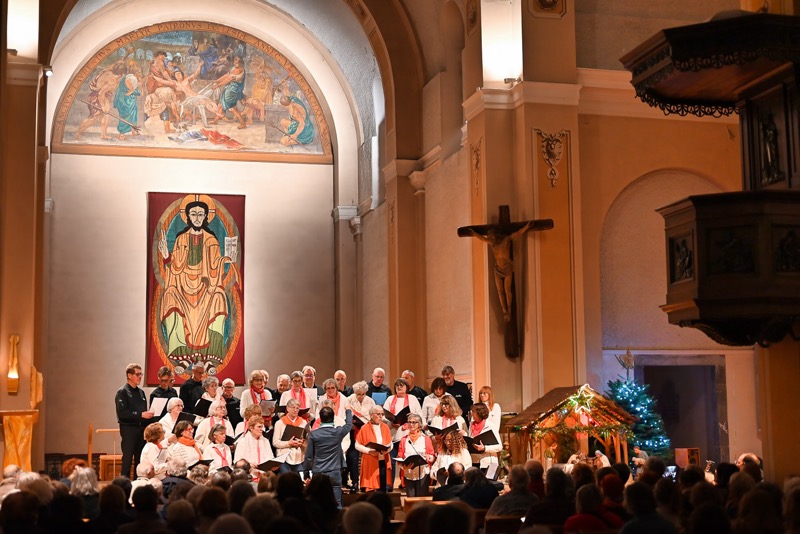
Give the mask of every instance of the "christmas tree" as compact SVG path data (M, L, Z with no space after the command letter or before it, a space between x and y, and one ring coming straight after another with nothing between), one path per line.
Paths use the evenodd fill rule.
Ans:
M609 381L606 396L612 400L629 413L638 418L633 427L634 439L628 443L629 447L638 446L650 455L655 455L665 459L671 457L672 453L670 446L670 441L665 432L662 418L655 410L655 399L648 394L648 385L640 384L633 380L626 380L618 379L613 381Z

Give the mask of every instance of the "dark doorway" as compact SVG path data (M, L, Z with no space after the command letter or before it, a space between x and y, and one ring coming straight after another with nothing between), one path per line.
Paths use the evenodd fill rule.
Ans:
M639 368L642 373L641 380L650 386L649 391L656 400L656 409L662 416L667 434L671 441L672 448L700 448L700 467L704 469L706 459L719 463L721 457L728 459L728 444L727 435L719 423L728 419L724 414L720 413L720 406L724 411L726 404L724 366L706 365L679 365L671 366L647 365Z

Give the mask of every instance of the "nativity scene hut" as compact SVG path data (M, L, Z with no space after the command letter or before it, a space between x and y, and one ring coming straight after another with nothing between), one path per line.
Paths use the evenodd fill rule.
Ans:
M627 441L632 435L631 427L636 418L612 401L592 389L587 383L581 386L571 386L554 388L538 399L519 414L506 422L506 428L516 436L512 440L512 457L527 457L541 461L548 468L556 463L564 463L574 454L588 456L590 439L594 439L596 444L611 461L628 463Z

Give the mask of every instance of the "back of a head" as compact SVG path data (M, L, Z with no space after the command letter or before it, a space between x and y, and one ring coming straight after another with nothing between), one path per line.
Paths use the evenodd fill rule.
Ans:
M456 483L463 480L464 472L464 467L461 463L457 462L453 462L448 468L448 484Z
M118 486L111 484L109 484L100 491L99 500L99 508L101 512L115 512L120 513L124 512L126 499L123 489Z
M46 506L51 502L54 496L54 489L48 482L40 478L37 478L25 481L20 480L18 483L18 489L27 491L33 494L38 498L41 505Z
M22 472L21 468L17 465L13 464L8 464L3 470L3 479L15 478Z
M364 501L373 505L382 513L382 520L386 525L390 522L394 514L394 506L388 494L381 492L371 492L365 495Z
M63 525L80 523L83 516L83 504L79 496L67 494L61 494L55 496L49 506L52 521L54 525Z
M428 523L429 532L436 533L468 533L473 531L473 512L471 508L463 502L455 501L447 504L438 506L431 512Z
M780 532L782 518L779 511L775 510L773 498L768 492L757 488L743 497L739 506L735 525L741 524L745 531L756 529L761 532Z
M680 473L678 477L678 481L682 490L689 489L696 484L706 479L703 470L696 465L692 464Z
M624 484L620 478L615 474L606 475L600 482L600 487L603 497L614 502L621 503L623 499L624 488Z
M576 509L577 513L590 514L597 514L602 503L602 498L600 490L595 484L585 484L578 489L576 493Z
M653 473L659 476L663 476L666 470L666 464L663 459L657 456L650 456L645 462L644 469Z
M228 512L229 508L228 497L225 491L217 487L210 487L201 495L197 512L199 516L207 518L216 518Z
M719 491L712 484L704 480L692 485L690 492L690 503L693 508L695 508L705 503L710 503L719 506L723 506L722 497Z
M347 507L343 515L343 526L346 534L380 534L383 524L381 511L374 505L363 501L357 502Z
M217 471L210 477L209 485L220 488L224 491L228 491L230 488L232 483L230 474L226 472L222 471Z
M241 513L247 501L256 496L256 492L251 483L241 480L240 480L233 483L228 491L228 495L230 506L230 511L233 513Z
M611 465L612 469L614 469L621 480L626 484L632 472L630 468L626 463L618 462Z
M422 502L415 505L407 514L404 521L399 534L427 534L430 532L428 527L430 515L437 506L427 503Z
M187 500L183 499L170 504L166 509L167 513L167 520L168 526L174 530L179 531L184 527L194 526L193 525L195 521L196 513L194 508Z
M786 496L784 504L784 515L787 531L788 532L800 532L800 486L796 486L789 490Z
M568 500L572 492L572 482L570 477L559 467L553 467L548 469L546 475L546 484L545 489L546 495L549 499L558 500Z
M543 465L540 461L536 460L529 460L524 464L524 468L529 476L531 481L538 482L542 482L544 475L544 469Z
M762 481L762 472L760 468L756 463L752 462L744 462L740 467L740 471L746 473L757 483Z
M739 470L737 466L731 463L723 462L718 464L716 468L716 483L717 487L723 488L727 488L729 484L731 477Z
M687 534L706 534L710 533L719 534L728 534L732 531L730 519L725 511L722 507L712 503L706 502L694 509L690 515Z
M29 525L34 528L38 518L38 513L41 505L38 497L34 494L26 490L22 490L8 494L2 501L3 506L0 515L0 519L5 525L14 524L20 526Z
M242 515L250 524L254 531L262 530L263 527L282 515L282 512L279 503L273 498L267 495L259 495L249 499L244 505L242 509Z
M208 489L206 486L202 486L194 485L188 491L186 495L186 499L191 503L199 515L199 503L202 496Z
M479 487L489 485L490 483L481 469L473 467L471 467L466 470L464 474L464 478L465 486L470 487Z
M521 465L513 466L509 474L508 481L509 486L512 491L526 491L530 480L530 478L526 470Z
M656 484L654 488L654 496L658 506L666 506L673 510L677 504L677 498L678 492L677 485L672 478L662 477Z
M278 475L276 483L276 498L280 503L289 498L303 498L304 486L303 482L299 474L292 472L288 472Z
M744 472L740 471L732 476L729 483L729 499L736 502L742 498L746 494L756 487L756 483L751 476Z
M571 474L576 491L585 484L593 484L595 480L594 477L594 473L592 469L588 464L582 463L576 463L573 467Z
M319 416L321 423L332 423L334 419L334 413L331 408L326 406L319 410Z
M112 480L111 484L117 486L121 488L125 494L126 502L130 497L131 490L132 488L132 484L131 480L126 477L118 477Z
M634 515L639 516L647 515L655 512L656 508L655 498L652 490L648 485L640 482L636 482L626 487L625 492L625 504L629 512Z
M234 532L238 534L253 534L253 531L248 522L239 515L231 513L227 513L218 517L212 524L208 530L208 534L228 534Z
M158 504L158 495L156 489L147 484L137 488L131 498L135 509L139 514L151 512L156 512Z

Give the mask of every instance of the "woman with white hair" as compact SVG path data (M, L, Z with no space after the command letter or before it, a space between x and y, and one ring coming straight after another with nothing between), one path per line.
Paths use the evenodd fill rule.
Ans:
M427 496L430 483L430 467L436 459L433 443L430 438L422 432L423 418L418 414L410 414L408 420L409 434L399 441L397 460L402 467L407 496L412 497ZM421 464L406 464L401 462L415 456L420 456Z
M304 376L302 372L298 371L291 372L291 388L280 396L280 406L286 406L289 399L294 399L298 400L301 409L308 409L308 412L302 417L308 421L314 416L317 398L317 390L304 388L303 381Z
M353 428L351 431L351 445L346 453L347 467L347 473L350 479L350 488L351 492L358 491L360 474L360 454L355 445L356 439L361 425L369 421L369 410L376 405L371 397L367 396L368 389L368 385L366 381L356 382L352 387L354 393L347 398L346 407L353 412Z
M288 452L288 456L284 464L280 466L280 473L292 471L297 472L301 471L305 457L306 443L305 439L298 437L293 437L287 441L283 439L286 428L290 427L305 428L307 424L306 420L298 415L300 407L299 400L291 398L287 401L286 408L287 412L275 423L275 429L272 440L277 457Z
M83 503L84 519L95 519L99 514L99 486L94 469L87 467L77 467L71 477L70 494L79 497Z
M167 404L167 412L158 422L162 425L164 432L164 437L162 441L162 446L166 447L176 442L177 438L173 432L175 425L178 420L178 416L184 409L184 401L178 397L173 398L170 398Z
M331 407L334 411L334 416L343 419L344 421L346 409L346 402L347 400L343 394L339 392L337 383L334 379L330 378L323 382L322 387L324 391L324 395L318 399L318 403L316 417L318 419L319 410L322 408L322 402L326 400L330 401Z
M198 447L203 451L210 441L209 437L210 429L219 424L224 426L228 435L234 437L234 430L232 425L227 418L227 404L224 398L211 403L208 412L208 417L202 420L197 427L195 434Z

